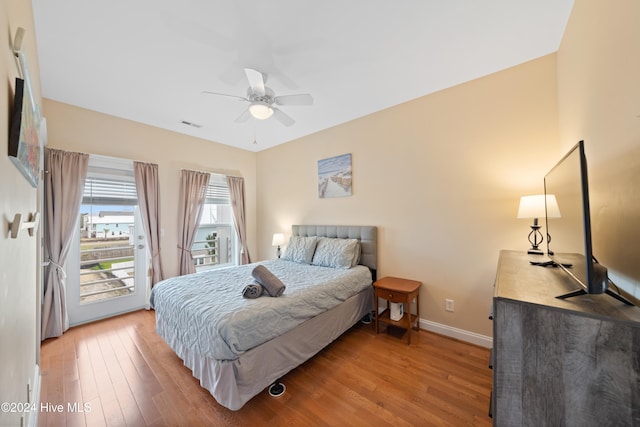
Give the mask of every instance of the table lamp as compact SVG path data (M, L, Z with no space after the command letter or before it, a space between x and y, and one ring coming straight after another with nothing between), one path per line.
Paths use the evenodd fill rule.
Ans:
M527 253L529 254L542 255L543 251L538 246L544 242L543 234L540 231L539 218L557 218L561 217L560 212L555 195L550 194L546 196L546 204L545 201L545 194L539 195L521 196L517 218L522 219L533 219L533 223L528 237L531 247ZM550 235L546 236L550 241Z
M284 234L282 233L274 233L273 235L272 242L272 246L277 246L277 257L280 258L281 254L281 246L284 245L285 241Z

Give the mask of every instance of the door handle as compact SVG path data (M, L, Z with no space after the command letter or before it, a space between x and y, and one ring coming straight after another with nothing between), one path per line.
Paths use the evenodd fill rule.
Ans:
M138 249L143 249L146 247L142 244L140 244L136 247L138 247Z

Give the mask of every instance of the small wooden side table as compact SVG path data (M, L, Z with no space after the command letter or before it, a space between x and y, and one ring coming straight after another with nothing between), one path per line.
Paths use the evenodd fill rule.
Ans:
M418 321L419 319L419 290L422 282L394 277L385 277L373 283L375 291L375 319L376 333L379 333L379 322L407 329L407 341L410 345L411 337L411 330L415 322L416 331L419 331ZM406 308L401 319L397 321L390 319L390 302L406 304ZM387 300L386 308L382 313L378 314L379 310L379 298ZM411 314L411 300L416 299L416 314Z

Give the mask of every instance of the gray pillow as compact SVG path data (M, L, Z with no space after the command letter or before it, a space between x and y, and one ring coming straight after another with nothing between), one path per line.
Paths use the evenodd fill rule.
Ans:
M350 239L332 238L320 237L311 264L319 266L348 269L358 264L360 257L360 242L356 239Z
M316 246L318 240L316 236L305 237L299 236L292 236L284 254L281 258L287 260L293 261L298 263L307 264L311 263Z

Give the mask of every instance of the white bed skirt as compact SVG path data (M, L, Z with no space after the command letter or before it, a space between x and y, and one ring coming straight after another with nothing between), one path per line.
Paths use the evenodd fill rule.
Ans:
M238 410L248 401L284 375L310 358L337 338L356 323L365 315L373 311L373 288L368 288L362 292L350 298L338 306L307 321L290 331L242 354L238 359L221 361L203 357L180 343L174 331L160 317L156 316L156 331L170 346L199 380L202 387L208 390L220 405L232 410Z

